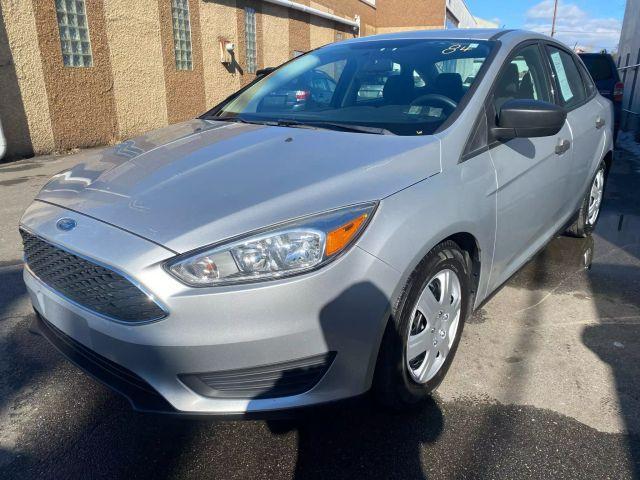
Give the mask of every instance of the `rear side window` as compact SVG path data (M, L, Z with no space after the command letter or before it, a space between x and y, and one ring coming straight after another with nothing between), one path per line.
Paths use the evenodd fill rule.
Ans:
M565 108L571 108L583 102L586 98L586 94L585 87L577 66L574 60L570 54L552 46L548 47L551 66L557 89L560 102Z
M613 72L612 68L613 66L611 62L607 57L601 56L584 56L582 59L589 72L594 80L597 81L607 80L613 78Z

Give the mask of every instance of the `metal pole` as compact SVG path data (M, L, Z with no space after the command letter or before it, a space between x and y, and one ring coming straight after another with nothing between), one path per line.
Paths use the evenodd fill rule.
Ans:
M554 9L552 21L551 36L552 37L554 36L555 32L556 16L557 14L558 0L555 0L554 3Z

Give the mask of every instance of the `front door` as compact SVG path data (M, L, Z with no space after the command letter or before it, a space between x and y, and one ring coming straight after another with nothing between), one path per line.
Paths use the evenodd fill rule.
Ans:
M561 131L554 136L531 138L517 138L493 144L490 153L496 170L497 180L497 218L496 241L490 288L500 285L554 234L564 213L568 175L571 167L572 137L570 128L566 122ZM520 47L504 65L495 84L493 94L487 109L490 121L494 122L503 104L510 99L531 99L553 102L550 79L545 68L542 47L537 42Z

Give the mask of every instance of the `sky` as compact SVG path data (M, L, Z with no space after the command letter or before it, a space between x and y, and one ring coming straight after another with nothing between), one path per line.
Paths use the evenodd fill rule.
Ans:
M556 24L556 37L571 47L578 46L590 51L599 51L605 48L609 51L615 51L619 40L626 0L566 0L559 1ZM550 34L554 4L554 0L465 0L468 7L474 16L493 21L505 28L522 28L539 32Z

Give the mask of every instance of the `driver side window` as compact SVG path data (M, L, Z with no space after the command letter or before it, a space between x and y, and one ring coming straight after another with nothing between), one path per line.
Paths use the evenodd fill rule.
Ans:
M541 54L538 45L529 45L516 52L509 63L505 65L498 78L494 92L493 103L496 114L500 113L500 109L505 102L514 99L527 99L551 101L551 96Z

